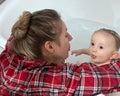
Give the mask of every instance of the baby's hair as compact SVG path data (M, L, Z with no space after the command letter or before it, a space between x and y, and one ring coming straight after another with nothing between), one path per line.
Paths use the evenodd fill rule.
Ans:
M105 32L112 35L114 37L116 45L117 50L119 50L120 46L120 35L115 31L110 29L102 28L98 30L95 32L102 31L100 32Z

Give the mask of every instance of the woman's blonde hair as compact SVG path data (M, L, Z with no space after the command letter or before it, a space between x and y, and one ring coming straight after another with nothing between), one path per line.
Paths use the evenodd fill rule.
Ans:
M55 10L49 9L42 9L44 10L37 11L33 13L28 12L30 11L25 11L22 16L20 16L19 20L13 25L12 32L13 39L10 44L10 50L11 50L17 54L17 55L21 55L22 54L26 56L30 59L35 59L42 58L43 56L42 52L42 48L45 42L48 41L55 41L59 42L59 37L61 33L62 29L61 30L62 25L61 27L62 22L60 16Z

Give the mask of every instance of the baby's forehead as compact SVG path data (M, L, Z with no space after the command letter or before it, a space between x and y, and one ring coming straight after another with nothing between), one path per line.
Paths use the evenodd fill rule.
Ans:
M102 28L104 29L100 29L94 32L92 36L93 38L93 36L103 38L104 39L105 37L108 41L109 39L109 41L112 45L112 41L114 45L115 43L115 45L119 51L120 45L120 35L116 32L114 30L106 29ZM100 37L101 36L103 37ZM100 40L101 40L101 39L100 38Z
M110 37L114 38L113 34L112 34L109 32L101 30L95 32L94 31L93 36L96 35L97 35L100 36L98 35L106 36L110 38Z
M116 42L114 36L108 32L102 31L101 30L99 31L94 32L93 36L92 34L92 39L95 38L98 40L102 41L115 42Z
M104 30L99 30L97 31L96 31L92 34L96 34L98 33L101 34L99 33L104 34L110 34L110 33Z

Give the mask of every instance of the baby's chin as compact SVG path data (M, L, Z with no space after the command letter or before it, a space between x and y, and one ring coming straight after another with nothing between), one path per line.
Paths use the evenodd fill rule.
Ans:
M91 60L91 63L97 65L97 66L101 66L106 65L111 63L109 62L103 62L105 63L101 62L103 63L99 62L96 62Z

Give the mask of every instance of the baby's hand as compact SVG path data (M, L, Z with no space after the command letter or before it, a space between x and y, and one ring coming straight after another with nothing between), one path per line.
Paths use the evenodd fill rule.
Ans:
M85 53L82 52L82 49L77 49L79 50L73 50L71 53L71 55L73 55L77 56Z
M80 49L76 50L73 50L71 53L71 55L75 54L75 56L81 55L84 54L89 55L89 49Z

